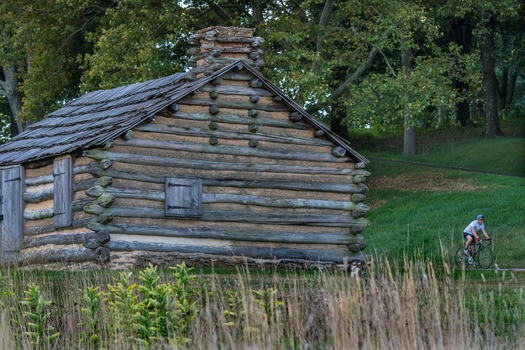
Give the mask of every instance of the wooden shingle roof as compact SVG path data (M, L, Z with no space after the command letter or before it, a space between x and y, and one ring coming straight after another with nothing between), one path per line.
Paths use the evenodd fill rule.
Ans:
M47 158L72 153L76 151L101 146L126 132L154 115L159 111L240 64L254 74L273 93L280 96L285 104L302 114L305 119L317 129L325 130L325 135L335 143L346 149L349 154L355 161L368 163L368 160L350 148L349 143L330 131L327 127L308 114L303 108L290 99L279 89L265 78L260 72L240 61L215 72L213 75L193 81L184 78L187 73L180 73L144 82L132 84L108 90L102 90L89 93L68 103L61 108L47 115L40 121L31 125L24 131L0 147L0 166L22 164Z

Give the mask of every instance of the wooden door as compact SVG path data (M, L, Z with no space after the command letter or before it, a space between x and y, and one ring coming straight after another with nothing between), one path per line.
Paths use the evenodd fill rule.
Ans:
M66 158L58 159L54 161L54 225L56 227L66 227L71 225L73 221L73 212L72 208L73 194L73 175L72 160L70 156Z
M20 165L2 169L2 173L1 177L2 183L1 189L2 195L2 212L3 218L2 222L1 243L2 262L11 262L17 260L20 252L23 233L23 213L24 203L22 197L24 186L24 170Z

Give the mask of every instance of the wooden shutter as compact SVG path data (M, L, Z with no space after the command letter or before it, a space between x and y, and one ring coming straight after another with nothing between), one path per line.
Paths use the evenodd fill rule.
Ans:
M73 190L72 186L73 182L73 176L72 161L71 157L59 159L54 161L54 223L55 227L66 227L71 225L73 221L73 212L72 208L73 194Z
M1 191L2 195L2 214L3 216L1 238L1 246L2 260L5 262L16 260L20 251L23 231L23 204L22 195L24 187L24 170L20 165L13 167L2 169L2 187Z
M166 178L165 189L166 200L165 201L165 210L166 216L202 216L202 181L197 179Z

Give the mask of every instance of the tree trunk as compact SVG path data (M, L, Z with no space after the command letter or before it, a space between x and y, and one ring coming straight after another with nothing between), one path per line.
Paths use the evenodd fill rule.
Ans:
M252 14L253 19L253 23L255 27L256 27L264 21L263 12L263 7L262 0L251 0L250 2L251 4L253 15Z
M486 30L482 37L481 56L483 79L483 83L485 102L486 123L485 134L486 137L493 138L503 136L500 126L498 104L499 95L498 90L498 82L495 72L494 45L494 24L492 18L485 28Z
M506 104L507 106L511 106L513 99L518 73L518 66L516 65L511 68L510 76L509 79L508 84L507 99Z
M403 155L407 156L412 155L416 155L417 151L416 135L417 135L415 126L410 126L410 115L406 111L404 119L404 138L403 151Z
M347 141L349 138L348 128L344 122L343 122L346 115L345 110L344 104L338 99L331 104L330 123L330 129L335 133Z
M501 70L500 86L499 97L499 111L500 111L504 110L507 106L508 84L508 78L509 70L507 66L503 66Z
M405 109L403 125L404 134L403 155L414 155L417 153L416 134L416 128L411 123L411 117L408 106L411 97L408 91L406 94ZM407 77L412 70L413 66L413 56L411 50L406 48L401 48L401 58L404 69L404 73Z
M501 74L502 78L501 80L500 103L499 110L501 111L506 108L511 106L515 89L515 86L517 78L517 71L518 69L516 65L510 68L504 67Z
M461 19L453 24L453 35L454 41L458 46L462 48L462 54L470 54L472 47L472 31L473 27L468 19ZM462 126L466 126L470 118L469 101L459 101L456 105L456 119ZM466 95L469 89L469 85L455 78L454 85L458 96Z
M6 80L0 81L0 93L4 95L8 100L10 108L11 138L17 135L23 130L23 126L20 119L21 109L22 104L21 97L20 93L18 89L18 79L16 75L16 67L12 65L8 67L3 66L4 79Z
M321 62L320 60L322 55L326 56L326 41L325 43L327 29L326 28L329 22L332 13L333 5L333 0L326 0L323 9L319 22L319 31L317 35L316 42L316 57L312 64L311 70L315 72L319 69Z

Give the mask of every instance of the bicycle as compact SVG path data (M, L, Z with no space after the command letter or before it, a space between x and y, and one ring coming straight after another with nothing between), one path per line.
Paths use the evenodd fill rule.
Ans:
M471 243L468 248L470 252L470 246L473 245L475 246L474 253L472 256L469 254L464 252L464 244L456 251L455 258L455 264L457 268L478 267L482 269L488 269L491 265L493 261L493 251L489 246L491 243L491 241L486 245L483 244L483 239L478 243Z

